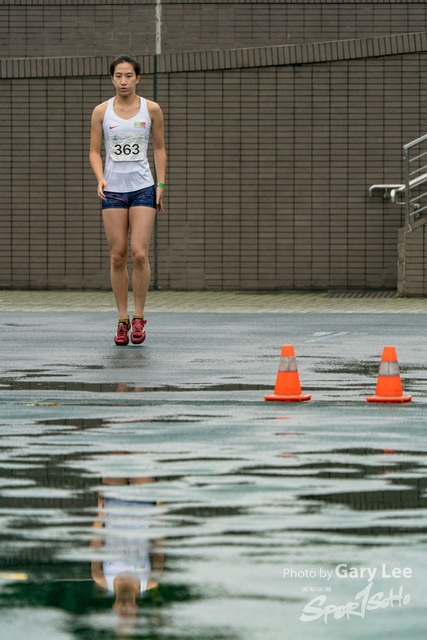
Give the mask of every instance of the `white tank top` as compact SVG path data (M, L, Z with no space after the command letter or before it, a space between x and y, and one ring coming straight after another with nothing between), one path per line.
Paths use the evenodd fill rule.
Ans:
M145 99L140 97L140 110L135 116L129 119L121 119L114 111L114 98L109 99L103 122L103 131L106 156L104 176L107 182L107 191L122 193L136 191L153 185L154 181L147 157L147 150L151 127L151 121Z
M103 560L103 570L108 590L114 594L114 581L117 576L127 576L140 581L140 593L146 591L151 569L148 534L150 509L153 507L153 503L135 502L105 496L104 506L105 510L104 526L105 530L105 551L114 560Z
M110 593L114 593L114 581L117 576L132 578L139 581L140 585L140 593L146 591L151 568L148 557L148 554L145 565L140 559L138 562L134 563L130 561L122 561L118 560L114 562L110 561L104 561L102 566L108 590Z

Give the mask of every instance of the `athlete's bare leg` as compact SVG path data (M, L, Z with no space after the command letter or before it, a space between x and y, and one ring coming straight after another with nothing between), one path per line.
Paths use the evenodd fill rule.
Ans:
M128 291L129 279L126 262L127 262L127 243L129 224L129 213L127 209L122 209L112 208L103 210L103 215L104 225L110 253L111 267L111 282L118 312L119 318L125 318L128 314L127 306L128 300Z
M129 211L129 225L131 232L131 248L133 264L132 281L132 285L135 307L134 311L135 315L142 315L144 312L145 301L149 285L151 272L148 257L149 246L156 210L148 207L138 206L136 207L131 207Z

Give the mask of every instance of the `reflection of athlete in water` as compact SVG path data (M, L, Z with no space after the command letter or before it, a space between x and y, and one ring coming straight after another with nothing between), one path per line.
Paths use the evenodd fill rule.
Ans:
M114 595L116 599L113 607L119 615L127 617L134 617L138 611L137 600L141 593L158 586L158 582L150 577L151 571L161 571L163 567L163 554L154 548L159 546L159 542L155 541L150 555L150 543L148 537L149 517L150 511L156 503L131 501L107 497L100 497L98 503L100 509L99 518L94 524L95 528L103 527L105 532L104 550L109 559L102 561L96 561L91 564L93 578L98 585ZM127 479L121 478L104 479L104 483L113 484L128 484ZM133 478L129 482L133 484L153 481L148 478ZM102 545L102 540L91 540L91 547L98 547Z

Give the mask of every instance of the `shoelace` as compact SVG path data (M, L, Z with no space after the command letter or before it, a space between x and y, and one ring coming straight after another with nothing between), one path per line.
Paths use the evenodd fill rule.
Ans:
M134 319L132 323L132 333L138 335L142 335L146 321L141 319Z
M117 333L117 337L123 337L127 335L128 327L129 326L125 323L119 323L118 326Z

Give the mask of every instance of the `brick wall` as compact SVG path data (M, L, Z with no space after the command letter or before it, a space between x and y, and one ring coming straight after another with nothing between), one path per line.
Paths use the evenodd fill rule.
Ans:
M182 73L161 81L159 99L166 110L170 160L168 208L159 221L159 283L170 288L244 289L393 288L396 284L397 230L402 224L402 209L384 203L382 199L368 197L367 188L376 182L401 181L401 149L403 142L417 137L427 124L420 95L419 77L427 58L424 54L345 60L324 63ZM402 67L410 88L402 86ZM185 171L178 159L187 157ZM402 123L407 114L409 121L404 127Z
M397 231L402 224L402 209L366 195L370 184L402 181L401 146L426 131L425 89L427 48L425 3L352 0L345 2L313 1L206 2L166 0L162 2L162 55L158 57L158 99L165 112L169 164L166 212L157 218L157 282L162 287L180 289L263 289L392 288L396 287ZM94 181L87 159L91 110L113 94L107 72L112 56L123 50L140 56L143 66L141 94L153 98L155 3L151 0L0 0L0 91L0 114L5 125L0 141L0 182L2 189L2 214L0 218L0 287L109 288L108 257Z
M365 0L330 1L326 0L239 0L198 1L194 0L162 0L162 52L202 51L342 40L394 34L427 31L427 7L425 1ZM0 48L2 57L113 56L122 51L142 54L155 52L155 1L149 0L0 0Z
M165 213L158 216L158 284L171 289L263 289L392 288L396 286L397 230L402 224L401 209L366 194L370 184L401 180L401 144L425 132L424 81L427 58L427 41L425 33L401 38L379 38L333 46L325 44L225 52L162 56L159 60L158 99L165 112L169 166ZM8 125L1 139L0 174L3 197L0 243L0 287L100 288L109 286L108 259L94 180L87 160L90 116L93 106L112 95L110 80L99 71L108 68L108 58L84 59L0 61L2 99L1 116ZM142 95L153 97L152 57L145 56Z
M84 77L43 77L1 80L0 85L3 99L0 103L0 119L7 124L6 134L1 143L0 180L3 196L0 223L0 286L23 288L109 288L109 258L101 221L100 205L94 188L96 184L88 163L88 142L90 134L90 115L94 106L111 95L111 83L108 76ZM151 92L152 82L149 77L143 77L142 90L148 85Z
M165 52L191 50L195 51L252 47L340 40L427 30L427 8L425 3L413 2L385 2L358 0L328 2L316 0L308 2L301 1L257 2L248 1L240 2L169 2L165 0L162 11L164 22L162 38Z
M123 51L129 51L141 53L154 52L155 46L155 11L153 3L115 0L80 0L69 2L62 0L22 0L2 0L0 4L0 44L1 56L11 58L36 57L85 56L107 55L114 56Z
M423 216L418 220L402 227L399 231L398 258L398 279L397 288L399 293L404 296L410 296L423 297L427 295L427 269L426 265L427 249L427 218Z

